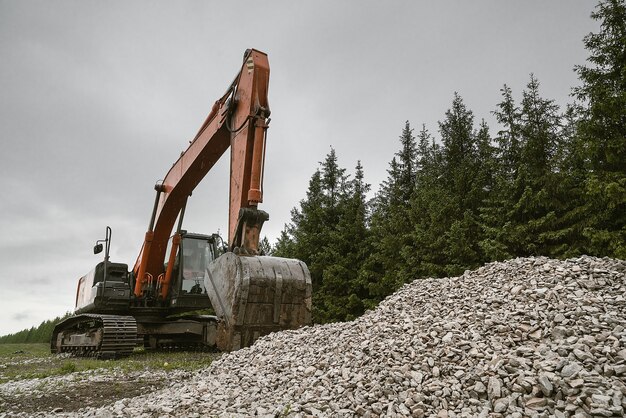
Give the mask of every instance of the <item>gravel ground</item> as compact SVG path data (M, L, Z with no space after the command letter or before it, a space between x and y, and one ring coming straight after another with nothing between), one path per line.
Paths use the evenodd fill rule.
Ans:
M181 381L189 378L191 374L187 372L179 372L172 376L171 372L153 370L140 372L128 372L120 370L103 370L99 369L58 376L11 381L0 385L0 403L1 407L0 417L9 416L31 416L38 415L45 416L56 415L64 411L74 411L86 407L97 407L110 404L114 400L153 392L164 387L169 380L173 378Z
M224 355L209 367L188 377L168 376L168 385L147 395L127 398L105 406L85 408L64 416L225 417L263 416L320 417L353 416L521 417L525 416L552 417L624 416L626 401L626 262L588 257L559 261L539 257L493 263L454 278L415 280L382 302L378 308L351 322L308 327L299 330L272 334L257 341L254 346Z
M154 392L165 387L172 381L185 381L193 376L193 371L206 367L221 354L201 352L149 352L139 351L124 359L103 361L86 358L76 358L66 355L50 355L48 344L11 344L0 346L0 417L9 416L49 416L61 413L71 413L86 407L95 408L112 404L119 400Z

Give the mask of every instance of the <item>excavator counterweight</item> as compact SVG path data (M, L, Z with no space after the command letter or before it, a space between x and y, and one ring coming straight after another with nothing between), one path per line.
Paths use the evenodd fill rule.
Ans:
M106 257L93 271L80 278L77 291L75 315L56 325L51 343L51 352L63 352L100 357L117 357L130 354L135 343L150 347L208 347L228 351L251 345L260 336L283 329L294 329L311 323L311 277L307 266L299 260L259 255L259 240L261 228L269 216L257 207L263 200L263 175L270 110L267 96L269 84L269 64L266 53L251 49L246 51L241 69L222 97L216 101L197 134L166 175L156 186L155 202L142 247L133 268L129 272L126 264L108 262L112 231L108 226L106 239L97 241L94 253L102 251L102 243L106 244ZM218 234L207 235L190 233L182 229L185 209L192 192L219 159L230 148L230 186L228 228L228 240L225 244ZM215 315L196 314L205 309L213 309Z

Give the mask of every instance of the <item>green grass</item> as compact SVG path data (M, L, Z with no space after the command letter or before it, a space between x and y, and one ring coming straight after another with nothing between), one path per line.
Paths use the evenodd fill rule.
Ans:
M50 344L46 343L9 343L7 344L0 344L0 362L7 359L25 359L29 358L50 356Z
M59 370L61 374L69 374L77 371L77 367L75 363L71 362L66 362L61 366Z
M127 372L149 370L182 370L193 371L204 367L208 367L218 354L203 352L155 352L138 349L129 357L115 360L100 360L89 358L63 358L50 353L48 344L0 344L0 383L15 380L38 378L63 375L90 370L102 369L106 370L117 369Z

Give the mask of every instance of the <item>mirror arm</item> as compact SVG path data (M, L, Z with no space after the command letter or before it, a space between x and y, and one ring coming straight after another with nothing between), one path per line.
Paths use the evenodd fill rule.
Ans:
M109 259L110 244L111 240L112 232L111 228L107 225L106 230L105 240L97 240L94 249L94 254L99 254L103 248L102 243L105 243L104 273L103 282L103 297L104 295L105 287L106 283L107 271L107 266Z

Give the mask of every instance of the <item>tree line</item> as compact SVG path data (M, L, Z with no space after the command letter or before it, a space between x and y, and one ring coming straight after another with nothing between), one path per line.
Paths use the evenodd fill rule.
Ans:
M501 99L492 112L499 126L494 133L484 120L477 120L460 95L455 92L451 105L438 125L438 138L423 125L416 131L407 120L399 137L399 148L389 164L388 175L371 201L366 198L371 186L364 182L364 169L359 161L352 176L339 166L336 152L332 148L310 179L306 196L291 213L291 218L272 250L273 255L302 259L310 268L313 285L314 322L327 322L353 319L408 282L417 278L455 275L488 262L518 257L542 255L557 258L573 257L583 254L626 259L626 6L624 0L600 1L590 17L601 22L600 32L587 35L582 41L589 53L588 64L574 67L581 84L572 90L573 102L563 108L541 95L540 83L532 73L520 100L515 100L513 90L506 84L501 90Z
M0 336L0 344L9 343L49 343L51 339L54 328L57 323L71 316L69 312L64 315L50 320L43 321L39 326L24 330L11 334Z

